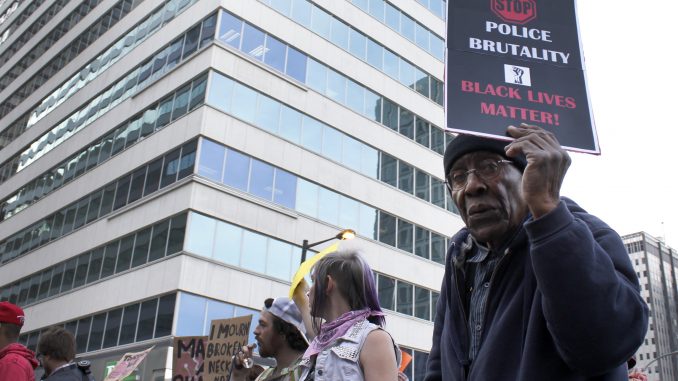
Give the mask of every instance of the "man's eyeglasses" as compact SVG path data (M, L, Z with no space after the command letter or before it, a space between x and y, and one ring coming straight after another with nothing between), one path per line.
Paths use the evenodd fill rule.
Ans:
M450 171L446 178L446 185L450 191L457 191L463 189L466 185L470 174L473 173L485 181L494 179L500 174L500 164L510 164L513 162L509 160L504 160L492 161L488 160L480 163L477 168L466 170L459 169Z

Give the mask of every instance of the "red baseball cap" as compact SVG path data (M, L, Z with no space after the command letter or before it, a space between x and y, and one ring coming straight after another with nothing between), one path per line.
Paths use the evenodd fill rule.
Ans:
M7 323L14 324L19 326L23 326L25 318L23 310L19 307L11 303L7 302L0 302L0 323Z

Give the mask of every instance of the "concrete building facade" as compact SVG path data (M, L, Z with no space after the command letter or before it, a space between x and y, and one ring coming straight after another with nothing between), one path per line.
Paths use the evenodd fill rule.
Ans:
M414 360L406 372L412 381L423 379L448 237L462 226L443 183L442 152L451 137L443 132L445 0L84 0L0 0L0 299L20 304L28 314L21 341L34 350L41 331L52 325L63 325L77 336L78 356L92 361L94 376L103 378L106 367L126 353L156 346L135 374L142 380L171 380L171 337L207 334L210 320L258 313L266 297L286 294L301 257L301 241L315 242L335 235L341 229L352 228L376 275L381 303L387 312L387 329Z
M645 368L650 381L656 381L675 380L678 376L678 254L661 240L643 232L622 236L640 282L642 296L650 308L649 328L644 342L636 353L636 359L639 367Z

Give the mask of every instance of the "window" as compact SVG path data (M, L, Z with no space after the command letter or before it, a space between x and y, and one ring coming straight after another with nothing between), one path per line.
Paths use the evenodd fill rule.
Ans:
M131 179L131 175L128 175L123 178L117 181L116 187L115 200L113 206L113 210L116 210L126 205L129 192L129 188Z
M269 35L266 35L266 47L264 50L264 62L274 68L280 72L285 72L286 45L279 40Z
M170 230L168 240L167 255L175 253L183 250L183 242L185 234L186 222L186 214L182 214L175 217L173 217L170 223Z
M286 73L300 82L304 82L306 72L307 64L307 59L306 55L291 47L288 47L287 52L287 56Z
M383 49L383 70L385 74L394 79L398 80L399 76L399 66L400 58L396 55L387 49Z
M430 290L418 287L415 286L415 312L414 316L423 319L430 320L431 300L431 294Z
M150 194L158 190L160 180L161 172L162 168L163 158L159 158L148 165L147 173L144 186L143 193L143 197Z
M297 111L293 109L286 106L282 106L280 114L279 135L284 138L295 143L300 143L301 131L302 115Z
M342 104L346 103L346 86L347 78L333 70L328 70L327 79L327 84L326 95L329 97Z
M118 337L119 333L122 314L122 309L120 308L108 312L107 320L104 335L103 348L107 348L112 347L117 345L118 341Z
M397 186L397 167L398 161L393 157L389 155L382 152L381 156L380 165L380 180L392 186Z
M311 30L318 34L326 39L330 39L330 28L332 16L329 15L329 14L317 7L313 7L312 11Z
M384 212L380 212L379 225L379 241L386 244L391 246L395 246L396 242L396 219L395 217Z
M221 22L218 37L220 41L239 49L241 37L243 22L230 14L230 13L221 11Z
M397 312L409 315L413 315L413 285L406 282L397 281L397 297L396 310Z
M152 236L148 261L150 262L161 258L165 255L167 244L169 221L164 221L160 223L153 226L152 232Z
M241 50L259 60L263 60L264 48L264 41L265 33L258 29L245 22L243 32L243 38Z
M159 337L168 336L171 332L174 308L175 300L175 294L172 294L161 297L159 300L159 304L155 329L155 333L154 337Z
M419 198L429 202L430 198L430 192L431 188L430 181L430 176L424 172L416 169L416 184L415 195Z
M204 102L207 80L206 76L205 76L193 82L192 87L189 106L189 111L195 109L196 107Z
M114 273L117 259L117 254L119 245L119 241L115 241L115 242L108 244L105 248L102 267L101 274L101 278L108 277Z
M292 0L292 9L291 16L293 20L309 29L311 23L311 10L312 8L311 3L305 0Z
M297 177L285 171L276 168L275 173L275 186L273 189L273 202L291 209L295 209L296 187Z
M200 158L198 168L198 174L214 181L221 182L221 174L224 162L224 158L227 150L221 145L206 139L201 139Z
M413 249L413 224L399 219L398 222L398 236L397 245L399 249L406 251L411 253Z
M77 265L74 277L74 283L73 287L76 288L81 286L85 284L87 277L88 272L88 268L90 261L90 254L89 252L79 256L77 259Z
M240 261L242 236L242 229L236 226L219 221L218 220L216 229L213 258L224 263L238 266Z
M158 301L157 299L152 299L141 303L139 314L138 325L136 336L136 341L140 341L147 340L153 338L153 332Z
M88 272L86 280L87 283L90 283L99 279L100 274L103 261L104 248L102 247L100 248L94 249L91 253Z
M267 257L266 274L281 279L290 279L292 272L292 258L291 254L292 250L292 246L284 242L268 238L268 253Z
M348 50L349 44L349 26L340 20L333 17L331 21L331 27L330 40L335 44L340 47L344 50Z
M307 62L307 68L306 79L305 83L310 87L322 94L325 94L326 84L327 70L326 66L323 65L314 60L310 59Z
M398 188L408 193L413 194L414 192L414 168L411 166L401 161L400 160L398 167Z
M418 226L416 226L415 229L415 252L414 250L415 255L419 256L426 259L429 259L429 247L430 241L429 236L430 232L429 231Z
M206 257L211 257L214 243L215 233L216 221L203 215L195 213L192 213L191 221L189 229L190 233L188 237L188 241L186 245L186 250Z
M160 188L163 188L168 185L176 181L178 170L179 165L179 161L180 149L177 149L167 154L164 158L164 164L161 179Z
M187 113L189 97L190 86L186 86L178 91L175 98L174 105L172 113L172 121L173 121Z
M125 307L121 326L119 341L118 345L122 345L134 342L136 334L136 328L138 320L139 310L139 304L133 304Z
M261 94L259 94L257 98L259 103L257 108L255 124L259 127L274 134L278 134L278 126L280 118L280 114L281 104L274 100Z
M86 221L83 223L87 224L97 219L99 214L99 211L102 199L103 191L98 191L90 197L89 206L88 208Z
M435 262L443 264L445 260L446 248L445 241L444 237L435 233L431 232L431 260Z
M186 57L195 52L197 49L199 41L201 24L198 24L187 32L185 40L183 49L182 60L186 59Z
M234 150L227 150L226 162L223 181L225 184L244 191L247 191L247 186L249 179L249 170L250 158Z
M234 87L233 97L232 114L237 117L249 123L254 123L256 117L257 93L248 87L238 84L237 83Z
M133 268L141 265L146 263L148 258L149 245L150 241L151 228L146 228L136 234L131 267Z
M135 201L142 197L144 188L144 183L146 175L147 168L148 167L144 166L133 173L131 177L130 189L128 199L128 204Z
M64 266L63 262L55 267L52 273L52 277L50 289L49 296L52 296L58 294L60 290L62 278L63 276Z
M355 56L363 60L367 59L366 58L367 46L367 37L355 29L351 28L349 35L349 52Z
M336 193L325 188L321 187L318 190L318 218L322 220L333 224L338 226L339 212L339 202L340 196Z
M395 310L395 280L391 278L381 275L379 275L377 279L378 279L378 292L380 307L391 310Z
M115 274L129 269L131 264L132 254L134 243L134 235L123 238L120 242L120 246L118 254L118 261L117 259Z
M93 316L91 324L91 329L88 342L87 351L92 351L101 349L103 338L104 331L106 320L106 313L101 313Z

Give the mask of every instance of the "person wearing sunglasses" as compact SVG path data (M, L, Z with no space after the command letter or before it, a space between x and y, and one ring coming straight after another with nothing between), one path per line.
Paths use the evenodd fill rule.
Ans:
M427 364L426 381L503 381L522 380L577 381L590 380L607 381L628 379L626 362L643 342L648 322L648 309L640 294L639 283L621 238L606 224L559 193L571 159L552 133L536 126L523 124L507 130L512 142L461 134L448 144L444 156L444 167L447 187L465 226L453 236L447 253L444 277L436 309L432 347Z

